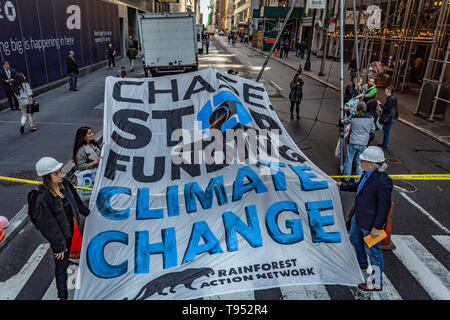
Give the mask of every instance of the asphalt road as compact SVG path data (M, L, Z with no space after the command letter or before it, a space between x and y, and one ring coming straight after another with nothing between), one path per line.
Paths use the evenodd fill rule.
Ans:
M384 252L385 266L385 290L381 293L363 293L356 289L342 286L316 286L280 288L235 294L218 298L245 299L330 299L334 300L373 299L442 299L450 297L450 253L449 181L397 181L396 185L408 191L394 192L393 242L398 248L392 252ZM0 155L0 175L18 171L32 171L35 163L41 156L50 155L64 162L70 161L73 139L76 129L82 125L90 125L96 132L102 128L102 109L95 109L103 100L104 77L114 72L102 70L80 79L81 91L76 93L68 92L66 87L61 87L39 98L42 108L37 120L38 131L20 137L18 121L19 115L10 111L0 112L0 144L5 151ZM301 106L301 120L290 120L289 85L295 71L271 59L262 78L269 92L274 107L289 134L307 156L329 175L339 174L339 161L334 156L338 135L337 123L339 111L339 95L336 91L326 88L315 81L305 77L304 96ZM0 254L0 299L55 299L53 276L53 259L44 239L29 223L21 232ZM385 156L390 160L389 174L450 173L450 149L405 124L396 122L391 132L391 142ZM212 42L209 55L201 55L200 68L213 67L223 70L231 68L238 70L240 76L255 79L266 57L239 44L234 48L227 44L224 37L215 37ZM24 204L29 186L0 186L0 199L2 203L2 215L12 217ZM341 193L344 212L348 212L353 204L354 194ZM375 145L381 141L382 134L378 131ZM281 93L277 92L276 87L282 88Z

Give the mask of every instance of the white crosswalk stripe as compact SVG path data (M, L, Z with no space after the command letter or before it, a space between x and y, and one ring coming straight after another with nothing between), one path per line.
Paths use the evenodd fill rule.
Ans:
M204 300L255 300L254 291L247 291L245 292L239 292L221 295L219 296L215 296L205 297Z
M282 296L283 300L331 300L331 299L325 286L323 285L307 285L305 286L295 286L281 287Z
M450 236L444 236L441 235L437 236L433 236L433 237L436 241L440 243L441 247L442 245L450 254Z
M392 235L392 240L397 248L393 252L429 295L433 299L437 300L450 299L450 271L444 266L413 236L405 235ZM0 283L0 300L10 300L15 299L27 282L49 249L49 244L41 244L35 251L18 274L5 281ZM282 300L330 300L331 297L325 285L309 285L301 286L295 285L280 288ZM365 292L353 287L343 287L343 290L349 290L355 300L402 300L401 296L384 272L383 274L383 290L379 292ZM207 297L203 298L207 300L255 300L255 291L247 291ZM57 300L56 282L54 278L41 300ZM450 253L450 236L441 235L433 237L446 251ZM73 291L69 289L69 299L73 297Z
M27 262L19 272L19 273L4 282L0 282L0 300L14 300L17 296L25 284L33 273L40 262L47 252L50 246L46 243L39 246L32 255Z
M388 278L384 272L382 273L383 280L383 290L378 292L367 292L360 290L357 288L350 288L350 291L355 299L356 300L402 300L402 298Z
M392 238L397 248L394 253L402 262L405 266L428 293L432 299L441 300L446 300L450 299L450 272L430 253L412 236L404 235L393 235Z

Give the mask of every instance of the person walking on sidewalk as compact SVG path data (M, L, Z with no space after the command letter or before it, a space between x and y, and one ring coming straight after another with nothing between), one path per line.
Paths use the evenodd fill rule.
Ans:
M366 283L359 284L358 288L365 291L381 291L383 287L382 276L384 268L384 264L381 246L381 241L370 248L365 244L364 237L369 235L373 238L379 236L380 231L385 229L389 212L391 207L391 200L393 185L391 178L384 172L387 167L382 149L378 147L372 146L367 148L360 157L361 167L364 171L361 181L350 184L340 182L336 182L339 189L343 191L356 192L353 214L350 218L351 223L349 239L356 252L357 258L361 269L367 269L368 265L367 256L369 256L372 270L372 274Z
M209 53L209 44L210 46L209 36L207 36L205 40L206 55L207 54Z
M300 43L298 39L296 39L295 46L296 53L296 57L299 57L300 55Z
M4 92L7 97L8 101L11 111L18 110L19 110L19 104L17 99L12 89L13 83L13 79L15 78L16 74L16 70L11 68L9 62L5 60L2 64L2 69L0 69L0 76L1 86Z
M134 71L134 64L136 59L137 53L137 49L132 46L129 46L127 50L127 56L130 62L130 70L131 72Z
M367 105L361 101L357 105L355 114L341 121L343 125L351 124L349 138L349 142L347 145L346 156L343 175L349 177L352 173L353 160L356 158L356 175L361 175L362 171L359 164L359 156L364 152L368 145L371 133L375 132L375 125L372 116L366 113ZM344 178L345 181L350 181L350 178ZM351 108L345 106L346 111ZM354 181L359 182L358 178Z
M43 184L33 190L28 194L29 212L31 220L36 227L47 240L52 248L55 264L55 274L58 297L61 300L68 300L67 275L67 269L69 265L69 254L72 244L72 237L74 233L75 224L79 225L80 221L80 215L89 216L89 210L82 202L69 180L63 178L61 169L63 164L50 157L43 157L35 165L38 176L43 177Z
M79 72L79 67L74 57L75 55L74 51L70 50L69 52L69 56L67 58L67 70L69 77L69 90L72 91L80 91L77 87L77 79Z
M302 89L304 82L300 74L297 73L294 77L290 84L290 88L291 88L289 96L291 103L290 114L291 112L291 119L294 119L293 113L294 111L294 105L296 108L297 119L300 120L299 111L300 113L300 104L303 96Z
M13 91L18 101L20 109L22 114L21 121L20 133L24 135L24 130L27 119L28 118L30 125L32 133L37 130L34 123L34 113L28 113L28 105L30 105L34 102L32 97L33 93L30 84L26 80L25 76L22 74L17 74L14 79L13 86Z
M288 39L286 39L283 45L285 57L284 55L285 59L286 58L288 57L288 53L290 48L290 44Z
M237 34L234 32L232 34L232 47L236 47Z
M383 143L378 145L378 146L382 148L387 149L389 142L390 135L390 131L393 125L398 118L398 103L397 98L393 95L394 91L393 87L387 87L385 90L386 97L386 102L383 106L380 101L377 101L378 105L384 110L381 116L379 121L383 124Z
M111 69L111 63L113 66L114 69L115 67L115 58L116 52L111 43L109 43L107 48L106 51L107 56L108 60L108 69Z

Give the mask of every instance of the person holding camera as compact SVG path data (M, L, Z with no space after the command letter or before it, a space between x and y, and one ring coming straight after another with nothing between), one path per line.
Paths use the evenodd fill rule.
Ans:
M296 74L290 84L291 92L290 90L289 98L291 102L291 106L290 111L291 115L291 119L294 119L293 113L294 111L294 106L296 106L297 119L300 120L299 112L300 110L300 104L303 96L302 89L304 82L299 73L296 73Z

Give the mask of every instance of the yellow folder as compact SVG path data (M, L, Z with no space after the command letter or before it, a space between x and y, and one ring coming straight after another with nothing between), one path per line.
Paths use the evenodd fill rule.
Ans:
M381 241L388 236L384 230L380 230L379 235L378 237L374 238L369 234L369 235L364 238L364 240L369 248L370 248L374 245Z

